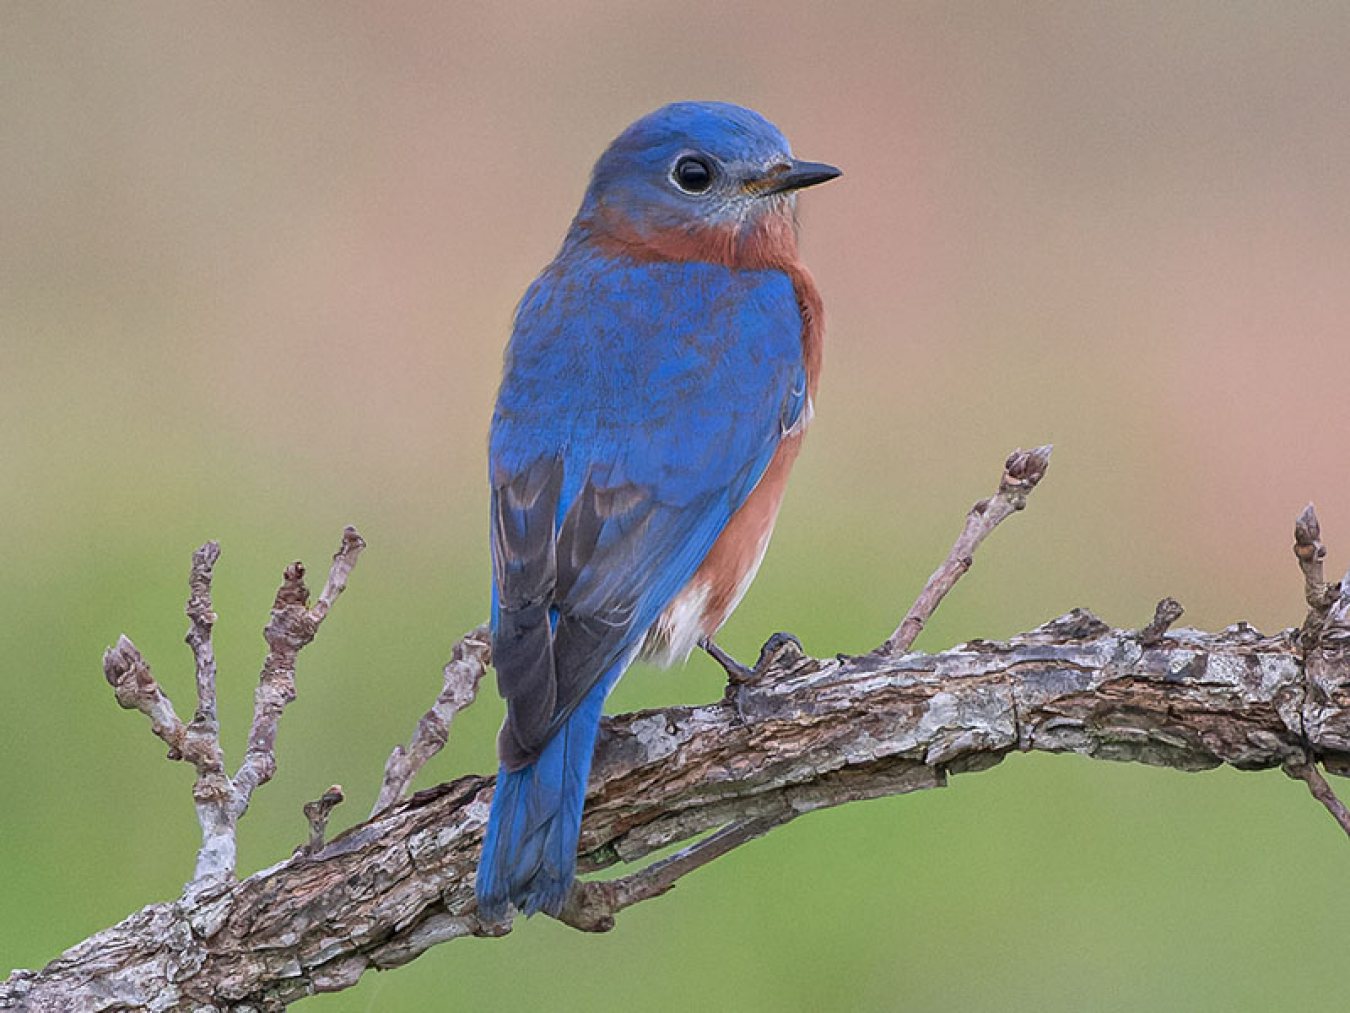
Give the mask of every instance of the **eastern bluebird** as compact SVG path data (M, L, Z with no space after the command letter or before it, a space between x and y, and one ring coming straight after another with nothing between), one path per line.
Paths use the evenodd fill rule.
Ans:
M490 921L504 917L509 902L525 913L560 913L572 885L585 792L604 698L638 655L666 664L684 660L696 644L717 651L711 639L744 595L765 553L790 469L812 414L822 355L822 303L811 276L798 259L794 194L840 175L831 165L794 159L781 132L756 112L726 103L686 102L666 106L633 123L604 151L557 257L530 286L517 309L490 433L493 657L508 714L498 739L500 767L476 883L480 916Z

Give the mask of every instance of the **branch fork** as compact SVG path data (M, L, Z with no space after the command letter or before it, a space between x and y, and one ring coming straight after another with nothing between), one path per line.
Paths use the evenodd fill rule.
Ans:
M191 762L197 774L192 792L203 837L189 889L233 877L237 864L236 825L248 808L254 791L276 773L275 740L282 711L295 697L295 668L298 652L311 641L345 585L365 543L355 528L347 527L317 602L311 608L303 564L296 562L286 568L264 635L269 649L261 670L245 758L232 778L226 772L217 716L216 669L212 639L215 617L211 596L213 571L220 554L219 544L209 540L194 553L189 578L189 597L185 610L190 624L185 638L195 663L197 704L193 720L185 726L133 643L125 635L103 655L104 674L122 708L138 710L149 718L152 732L169 746L169 759Z

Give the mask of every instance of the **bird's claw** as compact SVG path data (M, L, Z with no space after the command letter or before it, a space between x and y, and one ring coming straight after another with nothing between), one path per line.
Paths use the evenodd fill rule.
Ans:
M762 646L754 671L755 677L762 677L776 665L784 661L793 662L797 659L805 657L805 652L799 639L791 633L781 631L772 635Z
M806 657L801 643L794 635L786 632L778 632L771 636L762 647L753 669L739 662L722 649L710 638L705 638L699 645L726 670L728 678L726 697L735 707L741 724L746 725L750 723L745 711L744 693L747 687L761 680L775 667L793 668L797 660Z

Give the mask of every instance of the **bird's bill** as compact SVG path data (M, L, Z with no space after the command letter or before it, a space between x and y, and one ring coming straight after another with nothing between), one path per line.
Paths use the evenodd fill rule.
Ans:
M801 189L829 181L841 175L841 170L834 166L826 163L800 160L794 160L784 166L776 168L764 176L746 183L746 189L757 196L763 196Z

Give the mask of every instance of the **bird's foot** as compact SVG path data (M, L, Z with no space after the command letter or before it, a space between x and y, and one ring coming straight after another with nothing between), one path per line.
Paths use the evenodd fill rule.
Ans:
M762 647L754 668L743 665L723 650L709 637L700 642L700 646L725 669L728 677L726 697L735 707L741 724L751 724L746 711L746 691L776 666L792 669L805 655L800 641L791 633L779 632L770 637Z
M791 669L799 659L805 658L805 652L799 639L793 634L781 631L772 635L762 646L754 671L756 678L761 677L777 665L784 663Z

